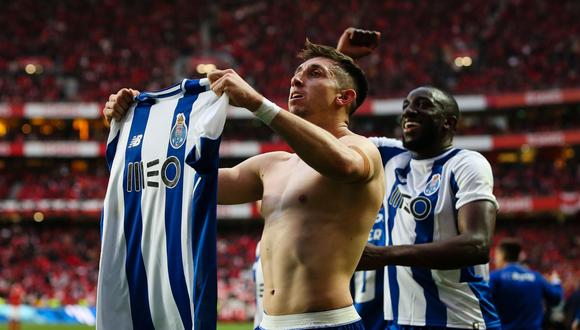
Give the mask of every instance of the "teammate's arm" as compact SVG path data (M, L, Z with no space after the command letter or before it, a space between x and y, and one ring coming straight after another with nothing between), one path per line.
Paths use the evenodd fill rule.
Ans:
M285 140L302 159L321 174L334 179L346 182L358 182L367 180L374 176L380 162L380 155L374 146L363 137L346 137L343 142L325 130L287 111L279 111L274 117L269 124L272 129L282 136ZM224 92L228 94L232 105L243 107L253 112L257 111L262 105L265 98L257 92L250 86L232 69L214 71L208 75L213 90L219 95Z
M348 27L343 33L339 39L337 46L338 51L354 59L359 59L372 53L379 45L381 36L380 32L353 28L354 27Z
M497 208L491 201L483 200L478 200L466 204L458 210L458 229L459 235L449 239L430 243L411 245L404 245L380 247L367 244L357 270L376 269L389 265L396 265L437 269L454 269L486 263L489 261L489 255L495 223Z

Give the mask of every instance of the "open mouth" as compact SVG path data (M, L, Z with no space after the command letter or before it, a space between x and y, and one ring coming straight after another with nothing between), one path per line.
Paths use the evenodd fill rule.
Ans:
M296 92L294 92L290 94L290 100L299 99L305 97L301 94Z
M403 130L405 133L410 132L420 127L422 125L418 122L412 121L405 121L403 125Z

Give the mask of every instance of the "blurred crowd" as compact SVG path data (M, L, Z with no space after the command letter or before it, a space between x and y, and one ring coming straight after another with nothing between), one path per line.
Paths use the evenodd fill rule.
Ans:
M23 292L20 303L40 307L58 307L71 304L94 306L96 302L96 288L98 273L100 242L98 225L72 223L56 225L44 224L13 225L0 227L0 267L2 271L0 278L0 304L9 303L10 291L19 283ZM245 235L233 234L220 235L217 242L218 252L218 294L220 319L225 320L244 320L253 315L255 306L253 274L252 270L259 233Z
M232 66L267 98L286 99L290 78L298 61L295 56L307 37L313 42L335 45L339 35L349 26L380 30L383 42L377 51L360 62L369 78L371 98L401 97L417 85L434 84L457 94L489 94L580 86L580 1L521 0L375 1L275 1L217 0L209 2L178 0L161 1L67 0L56 1L7 0L0 14L4 33L0 35L0 102L104 102L110 93L122 87L133 87L143 91L164 88L185 77L199 77L195 64L213 62L220 67ZM99 249L98 225L73 223L56 225L43 223L0 224L0 304L6 302L15 283L20 283L24 292L21 302L36 306L95 305ZM109 177L104 160L14 159L0 159L0 200L60 198L76 200L103 199ZM514 150L484 154L492 162L497 197L552 196L563 191L577 192L580 185L580 150L577 146L543 150ZM546 274L559 272L567 296L580 287L580 229L577 223L525 225L499 227L494 241L513 235L524 241L528 265ZM217 243L220 320L240 320L252 318L254 307L254 289L252 267L259 232L251 234L221 233ZM580 129L580 104L464 114L459 126L459 135L491 134L495 135ZM100 118L77 126L73 120L1 119L2 142L69 140L104 141L108 132ZM279 142L278 137L256 120L231 120L225 127L224 140ZM353 130L367 136L401 136L396 116L354 116ZM471 65L457 66L456 59L470 57Z
M62 199L74 200L103 199L105 195L108 181L108 170L103 159L95 160L76 160L72 162L61 160L44 160L32 166L35 161L22 161L17 159L6 163L0 174L0 200L7 199L15 200ZM562 192L577 192L580 185L580 147L570 148L553 147L540 149L499 151L484 153L492 165L494 176L494 192L497 197L506 197L529 196L537 197L554 196ZM242 159L226 159L222 161L222 166L234 166Z
M551 132L573 130L580 130L580 103L552 106L540 106L489 111L473 112L463 112L460 117L457 134L461 136L472 135L488 135L497 136L535 132ZM58 141L76 141L83 140L105 142L109 131L101 119L89 120L39 119L0 119L0 125L4 122L5 130L2 138L8 141L18 142L51 140ZM279 136L257 119L229 119L224 128L223 141L245 141L280 142ZM371 115L357 114L351 118L350 125L353 131L365 136L383 136L401 138L402 134L399 123L399 115Z
M71 223L66 225L35 224L3 226L0 230L0 265L2 269L0 280L0 303L7 303L11 288L16 283L20 283L23 290L22 303L38 306L50 306L54 307L70 304L95 305L99 250L99 235L98 226L83 225ZM516 236L524 242L525 260L526 265L547 275L555 271L559 274L567 297L580 287L580 226L572 222L563 224L555 223L538 225L534 222L522 224L518 222L499 225L493 241L498 242L505 236ZM255 307L254 284L252 267L255 260L256 245L259 239L259 230L249 233L223 233L218 236L218 307L220 320L245 320L252 318Z
M115 1L111 0L40 2L32 0L4 1L0 16L4 32L0 37L0 70L4 73L0 83L0 102L77 101L99 101L123 85L143 90L152 90L169 85L185 76L195 76L195 59L210 58L219 65L234 67L268 97L286 97L291 74L297 62L295 56L307 37L315 42L333 45L348 25L379 30L382 34L382 45L377 52L362 62L371 83L370 95L377 97L403 95L418 84L434 84L457 93L489 93L577 86L580 82L580 2L573 0L555 1L487 0L411 1L392 0L376 2L362 0L343 2L313 1L266 1L220 0L208 2L173 1ZM470 57L470 66L456 66L455 59Z

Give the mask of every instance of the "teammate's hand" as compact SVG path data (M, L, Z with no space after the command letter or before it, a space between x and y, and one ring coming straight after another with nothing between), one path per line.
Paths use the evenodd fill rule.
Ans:
M263 101L263 96L256 91L232 69L228 69L224 70L214 70L207 75L210 82L211 89L220 97L225 92L229 97L229 101L231 105L245 108L253 112L259 108Z
M127 88L123 88L115 94L111 94L102 112L106 120L110 123L112 119L120 121L134 102L134 98L139 94L139 91Z
M338 41L337 50L342 53L349 56L355 60L370 54L376 49L379 44L381 35L380 32L376 31L365 30L348 27L343 33Z

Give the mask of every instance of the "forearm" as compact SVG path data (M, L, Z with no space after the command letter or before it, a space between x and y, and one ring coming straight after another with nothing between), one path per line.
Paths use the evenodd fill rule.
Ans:
M459 236L443 241L422 244L390 246L376 246L368 244L365 248L357 269L362 270L378 269L388 265L397 265L415 267L421 267L435 269L455 269L489 262L489 247L482 240L462 235Z
M361 173L360 164L356 158L360 157L358 153L347 146L327 131L297 116L286 111L282 111L270 122L270 127L284 139L303 161L323 175L339 179L351 179L356 178Z

